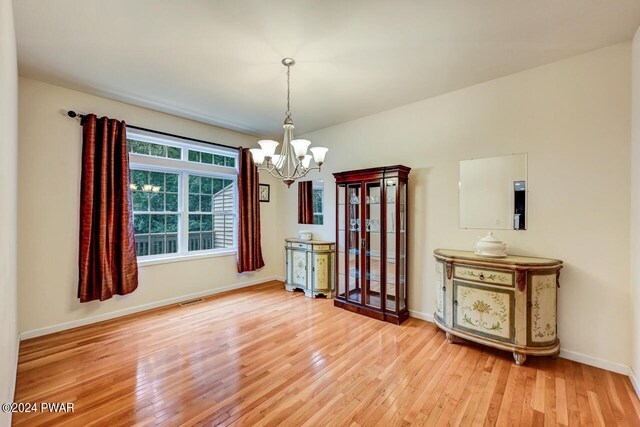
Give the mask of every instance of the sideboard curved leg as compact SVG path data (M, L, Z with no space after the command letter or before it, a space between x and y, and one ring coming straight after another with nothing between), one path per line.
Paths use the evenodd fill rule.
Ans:
M554 360L558 359L559 357L559 355L560 351L558 350L557 352L553 353L550 357Z
M456 342L455 337L455 336L448 332L445 333L446 337L446 338L449 344L454 344Z
M518 353L519 352L514 352L513 355L515 361L518 366L522 366L525 363L527 356L526 354Z

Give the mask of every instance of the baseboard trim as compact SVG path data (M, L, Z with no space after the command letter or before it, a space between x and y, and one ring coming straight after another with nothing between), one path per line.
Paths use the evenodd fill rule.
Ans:
M578 362L588 365L603 369L624 375L629 375L629 366L623 364L610 361L587 355L573 351L560 349L559 357Z
M148 310L166 306L197 298L213 295L232 290L246 287L275 280L284 281L284 278L279 276L274 276L238 283L220 288L216 288L153 302L112 312L90 317L23 332L18 336L21 341L71 329L121 317L132 314Z
M433 323L433 315L418 311L414 310L409 310L410 317L412 317L423 320Z
M640 398L640 386L638 382L638 380L632 368L629 365L628 370L628 376L633 387L635 391L639 398Z

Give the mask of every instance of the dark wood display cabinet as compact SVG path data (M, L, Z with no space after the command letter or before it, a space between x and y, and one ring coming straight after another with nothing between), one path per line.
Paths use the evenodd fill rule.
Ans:
M410 168L399 165L335 173L337 197L336 210L336 238L338 245L336 280L338 287L334 305L360 314L397 324L401 323L409 317L407 302L407 188Z

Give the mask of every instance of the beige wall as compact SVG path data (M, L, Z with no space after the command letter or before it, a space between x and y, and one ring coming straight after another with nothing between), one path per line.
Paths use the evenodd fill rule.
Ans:
M636 377L640 372L640 254L640 27L635 35L632 45L632 131L631 142L631 229L630 233L631 239L631 284L632 288L631 311L633 315L633 335L631 340L633 347L633 355L631 367Z
M11 0L0 0L0 403L13 401L15 381L18 343L17 314L17 260L16 256L17 240L16 228L17 222L17 111L18 94L16 52ZM0 412L0 426L10 425L11 415Z
M19 158L19 306L20 310L19 329L28 336L43 332L37 330L69 322L65 327L118 314L123 310L129 310L172 299L282 275L282 244L277 244L281 231L275 226L263 226L263 249L266 265L260 272L240 274L236 272L235 256L226 256L140 267L140 287L132 294L102 302L79 303L77 298L78 214L80 184L81 128L77 120L72 120L65 115L67 108L126 120L130 124L236 146L254 146L257 138L142 108L25 78L19 78L19 127L20 135ZM262 204L262 221L267 224L276 224L279 186L271 181L272 202Z
M410 279L409 308L419 315L431 316L434 310L434 262L432 254L436 248L472 249L473 240L485 230L463 230L458 227L458 161L467 159L528 152L528 222L526 231L498 230L495 234L509 244L511 253L564 259L565 263L561 278L558 327L561 346L566 356L625 372L632 356L629 336L630 312L629 244L630 138L630 45L621 44L582 55L305 135L315 145L327 145L330 149L322 176L325 180L327 205L326 226L296 225L295 192L283 192L283 204L288 216L285 234L293 236L300 227L314 231L317 237L334 240L335 194L331 172L384 165L405 164L413 169L410 176Z

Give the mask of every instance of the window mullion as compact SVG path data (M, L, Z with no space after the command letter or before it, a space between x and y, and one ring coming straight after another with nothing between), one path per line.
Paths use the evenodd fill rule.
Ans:
M181 187L182 193L180 199L181 224L180 231L180 249L179 254L184 255L188 253L188 241L189 231L188 227L189 223L188 204L188 198L189 194L188 187L188 172L184 171L180 174L181 176Z

